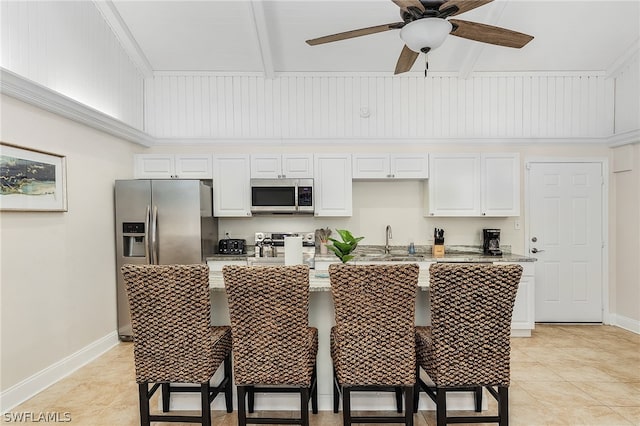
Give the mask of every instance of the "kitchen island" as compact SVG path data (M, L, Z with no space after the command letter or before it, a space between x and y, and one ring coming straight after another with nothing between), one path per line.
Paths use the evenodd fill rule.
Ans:
M444 257L435 258L426 252L414 256L392 251L388 256L374 251L362 250L352 262L358 264L403 263L416 263L420 266L419 287L416 302L416 325L426 325L430 324L429 297L429 266L435 262L498 263L517 263L523 266L524 271L517 296L512 325L512 336L530 337L533 326L533 292L534 288L533 273L533 258L521 255L507 253L500 257L492 256L485 256L480 252L468 250L449 251ZM332 367L329 349L329 333L334 321L333 303L331 298L328 268L330 264L340 262L334 255L317 255L315 259L315 269L310 269L310 293L309 324L319 329L319 347L317 359L319 410L332 410ZM248 256L218 255L208 259L210 270L210 282L212 306L212 323L218 325L229 324L229 315L221 268L228 264L247 265ZM366 410L395 409L395 397L389 393L354 394L352 404L356 410ZM261 394L256 399L256 410L271 409L296 409L299 405L298 399L295 395L277 394ZM473 397L471 393L453 393L448 397L450 409L473 409ZM186 409L197 408L198 400L189 400L187 395L177 395L171 404L177 409ZM435 406L427 396L421 393L420 400L420 409L434 410ZM224 409L222 401L214 401L212 408L217 409ZM281 263L276 258L264 263L275 264Z

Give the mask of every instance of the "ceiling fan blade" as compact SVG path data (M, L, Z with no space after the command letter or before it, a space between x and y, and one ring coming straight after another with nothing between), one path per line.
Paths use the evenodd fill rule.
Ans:
M448 20L454 27L450 34L460 37L486 43L508 47L517 48L521 48L534 38L533 36L499 27L484 24L454 19Z
M312 39L306 41L306 43L312 46L332 42L353 38L400 28L405 23L399 22L398 23L394 23L358 29Z
M400 7L402 11L407 11L409 7L413 7L417 8L421 11L424 11L425 9L421 2L418 0L392 0L396 5Z
M443 4L439 7L439 11L445 11L445 10L455 6L458 10L448 15L449 16L453 16L464 13L471 10L489 3L494 0L449 0Z
M415 62L419 54L418 52L414 52L405 45L401 52L397 62L394 74L404 73L410 70Z

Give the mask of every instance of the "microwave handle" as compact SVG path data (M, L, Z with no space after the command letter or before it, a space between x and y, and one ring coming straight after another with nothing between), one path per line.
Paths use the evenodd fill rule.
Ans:
M295 210L298 211L299 209L299 190L297 182L294 187L294 194Z

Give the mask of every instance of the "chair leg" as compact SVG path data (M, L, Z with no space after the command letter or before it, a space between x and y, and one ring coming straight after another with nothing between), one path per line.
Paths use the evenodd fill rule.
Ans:
M499 426L508 426L509 422L509 406L508 387L504 386L498 386L499 399L498 404L498 410L500 419Z
M340 394L340 390L338 382L336 373L334 367L333 374L333 412L338 414L339 408Z
M170 384L168 383L163 383L162 386L162 408L163 412L168 412L170 407L170 391L171 393Z
M246 413L246 395L247 391L246 386L237 386L238 411L238 426L246 426L247 422Z
M446 408L446 390L443 388L437 388L436 393L436 408L437 426L446 426L447 409Z
M211 426L211 410L209 397L210 393L210 384L207 380L207 382L201 384L201 390L200 388L201 398L201 424L204 426Z
M248 412L250 413L254 413L255 397L255 391L253 386L247 386L248 404Z
M147 395L148 391L148 383L139 383L139 396L140 418L140 422L141 426L150 426L149 409L149 399Z
M311 388L311 396L312 410L313 414L318 414L318 403L317 380L317 367L314 363L314 367L312 375Z
M233 379L232 375L231 354L224 358L224 366L223 364L224 372L224 376L227 381L224 392L225 396L226 409L227 413L231 413L233 410Z
M352 424L351 415L350 392L350 388L342 386L343 418L343 426L349 426Z
M301 414L301 426L309 426L309 402L310 392L309 394L310 389L307 387L301 387L300 390Z
M413 406L414 414L418 412L419 399L420 385L419 379L420 381L420 367L418 364L416 367L416 380L413 393Z
M402 413L403 405L403 388L398 386L399 387L395 387L395 392L397 411L398 413Z
M480 386L475 388L474 393L475 411L477 412L481 412L482 408L483 388Z
M413 426L413 416L414 412L412 409L413 394L414 390L414 386L404 386L405 406L405 426Z

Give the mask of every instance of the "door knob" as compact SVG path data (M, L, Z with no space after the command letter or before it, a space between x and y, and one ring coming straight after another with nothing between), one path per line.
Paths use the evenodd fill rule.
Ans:
M538 249L534 247L534 248L531 249L531 252L534 253L544 252L544 250L538 250Z
M535 236L531 238L532 243L533 242L537 242L537 236L536 238Z

